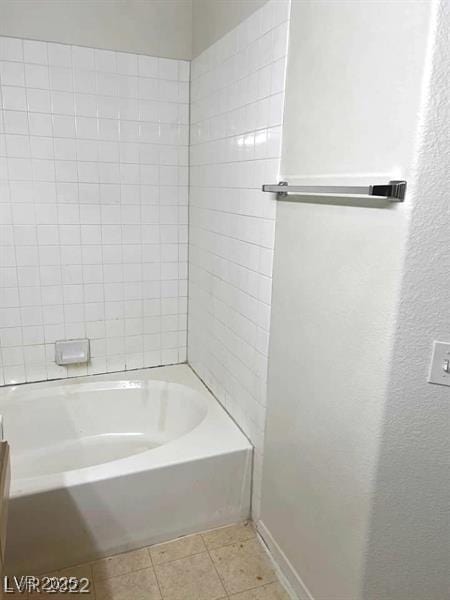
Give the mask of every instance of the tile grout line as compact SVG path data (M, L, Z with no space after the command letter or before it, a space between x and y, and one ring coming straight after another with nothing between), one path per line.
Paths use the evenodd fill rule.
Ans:
M227 599L231 597L225 584L210 553L210 550L205 540L202 533L200 533L203 540L209 556L215 570L220 580L227 595ZM216 550L233 545L241 543L246 542L253 539L257 539L256 532L254 529L255 536L241 541L236 541L213 548L211 550ZM250 589L255 589L263 587L265 584L261 585ZM209 531L215 531L214 529ZM248 591L247 589L243 591Z
M158 577L155 566L150 550L151 546L147 546L146 548L150 561L153 571L155 578L156 584L158 588L161 600L165 600L164 599Z
M238 540L231 543L222 545L210 550L218 550L231 545L235 545L245 543L252 540L256 540L261 546L256 530L254 530L255 536L244 540ZM235 593L238 594L263 588L268 585L279 582L278 576L273 568L274 573L274 577L273 581L270 581ZM210 554L210 551L205 541L205 545L207 548L208 553L218 576L227 594L229 599L236 594L229 594L228 590L217 569L214 561ZM267 552L266 548L263 549L268 553Z
M175 562L179 560L183 560L183 559L192 557L193 556L197 556L200 554L204 554L208 551L207 550L203 550L199 552L194 552L194 553L179 557L180 558L170 559L165 561L161 563L155 564L155 566L160 566ZM176 539L172 541L177 541L183 538L174 538ZM173 540L171 540L166 543L169 543ZM152 546L147 547L151 549Z
M214 571L215 571L222 586L224 590L226 595L225 597L229 599L229 595L228 590L218 570L210 553L210 551L203 537L203 535L201 535L201 536L206 548L208 556L213 566Z
M151 555L150 548L178 541L184 538L197 535L202 539L205 549L200 552L196 552L174 559L166 561L160 565L168 564L203 554L207 554L221 583L226 595L220 598L226 599L231 597L211 555L212 551L247 542L253 540L259 541L255 530L253 530L254 535L242 540L235 540L210 549L205 540L204 535L212 531L219 531L231 526L226 524L225 526L192 534L157 544L143 547L146 551L150 561L150 566L155 576L155 580L162 600L166 600L161 589L156 569L156 565ZM69 567L65 567L59 571L87 565L90 571L94 596L94 600L96 596L95 580L93 574L93 564L98 561L91 561L87 563L82 563ZM129 572L98 578L111 581L119 577L133 573L138 573L149 568L149 566L144 567L127 571ZM249 591L261 588L277 581L278 579L275 572L275 580L258 585L242 591ZM136 550L130 550L130 551L104 558L111 558L136 552Z
M188 537L199 536L202 538L205 548L206 549L177 558L167 560L159 564L165 564L200 554L209 553L209 549L204 539L203 535L211 531L217 531L234 525L252 521L242 521L244 522L235 523L216 528L194 533L168 540L168 541L142 547L148 550L153 566L159 566L154 563L150 553L150 549L159 546L182 540ZM226 543L211 549L214 550L232 545L244 541L244 542L257 537L256 534L256 530L254 530L255 535L244 540L234 541ZM134 552L134 550L130 550L129 552Z
M148 566L135 569L114 575L109 576L105 577L98 577L97 579L100 581L115 579L122 576L127 575L134 573L136 573L148 569L153 565L150 565L150 567ZM118 555L113 555L110 557L105 557L108 558L114 558L117 556L121 556L120 554Z
M93 572L93 568L91 563L89 566L90 574L92 585L93 596L93 600L96 600L97 596L97 593L94 579Z

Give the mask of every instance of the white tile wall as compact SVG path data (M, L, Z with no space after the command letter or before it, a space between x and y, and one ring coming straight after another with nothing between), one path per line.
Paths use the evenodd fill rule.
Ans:
M261 192L261 184L277 181L280 164L282 123L289 12L289 1L272 0L193 61L191 87L191 163L190 178L189 313L188 360L247 434L255 446L254 491L253 506L254 516L258 517L265 417L267 364L271 297L271 283L276 203L272 196Z
M184 361L186 344L189 100L189 62L2 37L0 45L0 384L137 368ZM88 336L91 340L92 360L87 368L62 368L54 365L54 340Z

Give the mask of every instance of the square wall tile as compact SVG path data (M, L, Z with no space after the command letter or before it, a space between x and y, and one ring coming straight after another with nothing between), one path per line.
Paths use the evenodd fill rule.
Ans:
M272 271L276 201L261 192L261 185L267 181L276 181L280 166L284 89L289 11L289 2L270 1L191 62L191 122L189 224L189 361L250 438L258 455L262 452L264 434L267 358L269 338ZM260 477L254 479L254 517L257 518Z
M17 311L3 327L2 346L16 349L14 363L2 367L2 384L153 366L186 360L177 348L186 346L186 325L179 319L178 300L186 299L185 270L181 263L183 237L178 235L177 197L187 197L187 177L177 170L178 155L188 157L188 136L178 134L178 116L185 113L186 101L179 99L179 83L188 83L189 62L0 36L0 86L2 135L0 149L2 247L0 268L16 273L17 293L2 294L5 302L17 304L4 308ZM52 352L44 358L35 354L44 342L51 348L54 340L86 335L104 339L103 348L86 369L66 369L55 366ZM149 348L144 343L143 305L161 296L161 270L164 263L165 294L176 300L175 321L168 324L165 336L153 337ZM164 237L174 246L170 262L158 252L144 252L144 242L153 244ZM172 189L164 192L164 198L174 197L174 210L159 221L160 184ZM159 128L161 118L171 126L169 152L165 152ZM154 215L143 218L141 206L154 206ZM152 230L145 230L145 223L151 224ZM173 224L173 230L163 229Z

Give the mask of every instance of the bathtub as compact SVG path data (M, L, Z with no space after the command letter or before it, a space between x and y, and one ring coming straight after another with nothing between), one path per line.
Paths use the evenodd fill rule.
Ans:
M167 540L188 533L242 520L249 517L252 449L247 439L186 364L159 368L0 388L0 413L3 419L3 433L11 447L11 489L9 505L7 548L7 571L11 574L38 574Z

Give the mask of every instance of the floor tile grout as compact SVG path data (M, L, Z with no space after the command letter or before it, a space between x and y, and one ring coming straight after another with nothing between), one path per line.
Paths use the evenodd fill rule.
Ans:
M91 582L93 594L93 600L96 600L97 594L95 583L93 575L93 571L92 564L90 564L88 563L89 570L90 572L90 576L89 581Z
M244 547L241 545L256 541L256 545L252 545L245 551L252 556L254 551L257 554L264 549L259 547L261 544L256 531L251 521L246 521L214 529L211 529L191 534L156 544L151 545L106 557L85 563L81 563L72 567L65 567L57 571L67 571L67 569L85 567L87 568L90 575L90 579L92 583L91 590L93 600L97 598L98 585L100 581L109 581L114 590L114 581L119 577L128 575L137 574L145 570L151 569L154 577L157 591L161 600L168 600L172 597L171 593L172 581L176 582L178 576L170 576L165 585L169 585L167 593L163 593L162 582L158 576L158 570L179 561L191 559L200 555L207 555L209 562L213 568L210 572L210 577L216 576L225 596L220 596L218 600L231 600L234 595L261 589L277 582L282 585L277 576L271 564L269 565L273 573L273 577L269 574L270 580L259 583L243 590L232 592L228 588L227 583L230 584L229 577L222 577L220 571L213 558L213 554L231 546ZM144 560L147 555L150 564L139 568L133 568L133 558L121 566L126 570L121 573L115 573L113 566L110 573L106 573L106 575L94 578L94 566L96 563L117 557L124 557L144 549L146 551L141 555ZM200 544L200 540L204 548L177 558L171 558L159 563L155 563L155 557L152 556L152 549L167 545L169 551L171 545L173 542L175 555L178 550L176 543L181 541L181 555L183 552L183 547L182 543L183 539L196 537L197 535L200 539L193 542L193 547L197 548ZM214 538L211 538L214 547L210 548L206 540L210 532L218 532L230 528L230 533L222 537L228 538L225 544L214 546ZM247 584L251 584L254 582L247 578ZM248 524L248 532L242 529ZM111 599L116 595L111 590ZM196 572L195 567L192 573L193 578ZM180 569L186 568L186 564L182 567L180 564ZM176 574L178 567L173 567ZM186 569L189 573L189 562ZM232 556L235 550L230 550ZM138 581L141 581L138 574L137 576ZM271 563L269 555L267 558ZM236 537L233 541L233 535Z
M204 540L203 540L207 549L207 552L214 569L224 590L226 594L226 598L228 598L228 590L225 585L225 583L220 575L216 566L213 559L212 558L209 549L206 544Z
M143 567L122 573L114 575L110 575L103 577L98 577L97 580L99 581L112 579L133 573L135 573L149 569L149 568L153 568L152 565L149 567L150 566ZM112 555L112 557L108 557L106 558L111 558L115 556L121 556L119 555ZM92 581L95 581L94 577Z
M164 599L159 581L158 577L153 560L151 554L150 549L151 545L147 547L147 552L149 556L152 568L154 573L157 586L159 591L160 597L163 600L165 600Z
M207 552L207 549L206 549L199 552L194 552L194 553L183 556L173 559L166 560L163 562L156 564L154 564L155 567L158 566L164 565L170 563L172 563L178 560L183 560L184 558L188 558L192 556L197 556L195 555L203 554ZM176 538L172 541L176 541L181 538ZM150 547L144 547L148 549L149 549L154 546L148 546ZM150 557L152 561L153 564L153 561L151 557Z
M274 571L274 580L243 590L230 595L230 593L227 588L223 579L220 574L212 557L210 553L210 549L207 548L211 561L227 595L227 599L231 599L231 595L233 595L244 592L250 591L261 588L265 586L278 581L278 577ZM260 543L257 537L255 531L255 536L244 540L237 540L231 543L211 549L212 550L217 550L233 545L243 543L255 539Z

